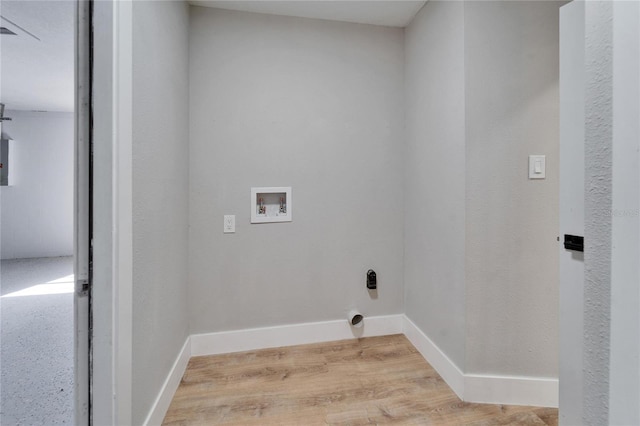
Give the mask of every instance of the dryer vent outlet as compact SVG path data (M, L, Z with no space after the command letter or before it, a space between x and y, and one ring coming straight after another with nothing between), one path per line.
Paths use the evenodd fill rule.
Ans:
M349 313L348 320L349 324L354 327L358 328L363 326L363 324L364 318L362 314L357 311L353 310Z

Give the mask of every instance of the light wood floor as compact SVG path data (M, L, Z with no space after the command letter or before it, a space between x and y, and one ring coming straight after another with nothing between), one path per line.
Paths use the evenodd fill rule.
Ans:
M164 420L165 425L352 425L375 424L420 425L557 425L557 409L465 403L461 401L402 334L342 341L192 358Z

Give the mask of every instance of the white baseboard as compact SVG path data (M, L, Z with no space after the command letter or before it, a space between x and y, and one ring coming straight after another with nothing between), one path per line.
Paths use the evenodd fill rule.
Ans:
M174 395L179 385L186 370L191 354L190 337L187 338L164 383L158 395L155 400L147 417L144 422L144 426L152 426L161 425L163 421Z
M161 424L187 367L190 357L195 356L212 355L277 347L342 340L363 337L370 337L404 333L408 339L461 399L468 402L524 405L554 407L558 407L558 380L551 378L539 378L464 374L452 360L408 318L403 314L382 316L365 317L363 328L351 328L346 319L339 320L268 327L192 335L187 338L144 423L150 426Z
M404 316L404 323L403 330L406 337L411 342L427 361L438 373L460 399L463 399L465 386L464 375L454 362L448 358L440 348L425 335L408 317Z
M519 405L549 407L558 408L559 379L547 378L536 378L513 376L501 376L466 374L465 378L464 391L464 400L468 402L513 405Z
M537 406L558 408L559 381L554 378L547 378L512 376L503 376L472 374L464 374L453 361L449 359L443 351L411 321L408 317L404 316L404 334L415 347L440 375L444 380L461 399L468 402L495 404Z
M363 337L369 337L402 333L404 314L383 316L365 317L363 328L353 328L348 324L347 319L330 321L279 326L202 334L191 335L191 356L211 355L277 347L341 340Z

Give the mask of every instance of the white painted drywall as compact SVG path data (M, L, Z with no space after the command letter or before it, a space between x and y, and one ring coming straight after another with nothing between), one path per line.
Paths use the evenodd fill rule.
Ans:
M430 337L464 373L556 378L558 369L558 260L557 255L558 197L558 2L428 2L406 31L406 127L407 145L405 175L405 302L407 316ZM530 181L527 175L528 154L547 155L547 179Z
M405 313L460 369L464 369L465 351L465 150L464 13L464 2L428 2L405 31L405 103L406 129L404 233Z
M2 25L17 35L2 37L2 54L0 90L2 94L2 101L9 108L21 110L41 110L61 112L74 112L74 57L75 15L77 2L73 0L39 1L22 1L4 0L1 7Z
M546 377L558 376L558 198L559 102L558 88L559 2L483 2L465 2L466 207L466 371L470 373ZM529 154L546 154L546 180L529 180L527 176L527 158Z
M3 131L13 138L14 162L11 166L15 180L12 186L0 188L2 213L1 230L1 259L65 256L73 255L73 194L74 118L73 113L54 112L6 111L4 115L14 120L3 122Z
M275 15L318 19L396 27L404 27L409 24L416 12L424 5L425 1L406 0L400 1L361 0L357 1L261 1L189 0L192 5Z
M563 243L564 234L584 236L584 121L584 63L584 1L574 1L560 8L560 204L559 281L559 420L562 425L577 425L582 422L583 404L583 364L582 357L583 335L584 254L576 251L566 250Z
M191 333L210 332L345 318L350 308L357 307L365 316L401 313L403 309L402 264L403 253L403 33L401 29L191 7L189 66L190 105L189 298ZM292 223L250 224L250 188L258 186L291 186L295 210ZM370 267L377 271L379 290L370 294L365 287L365 273ZM226 213L236 215L236 234L223 234L223 217Z
M189 22L188 5L181 1L170 2L136 1L133 5L133 386L133 403L132 424L142 424L154 400L182 347L188 334L187 279L189 116L188 91L188 30Z

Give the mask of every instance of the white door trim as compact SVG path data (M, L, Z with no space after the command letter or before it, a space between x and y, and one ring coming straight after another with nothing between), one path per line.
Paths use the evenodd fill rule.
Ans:
M114 108L113 115L115 122L113 149L114 168L113 173L113 222L114 238L113 253L114 325L115 425L131 425L132 417L132 289L133 284L132 247L132 78L133 70L132 59L133 53L132 30L133 23L132 4L130 0L115 1L114 50Z
M93 323L92 336L92 424L130 425L132 420L132 119L132 1L126 0L93 2L93 138L94 142L93 199L94 206L93 223L93 273L92 306Z

